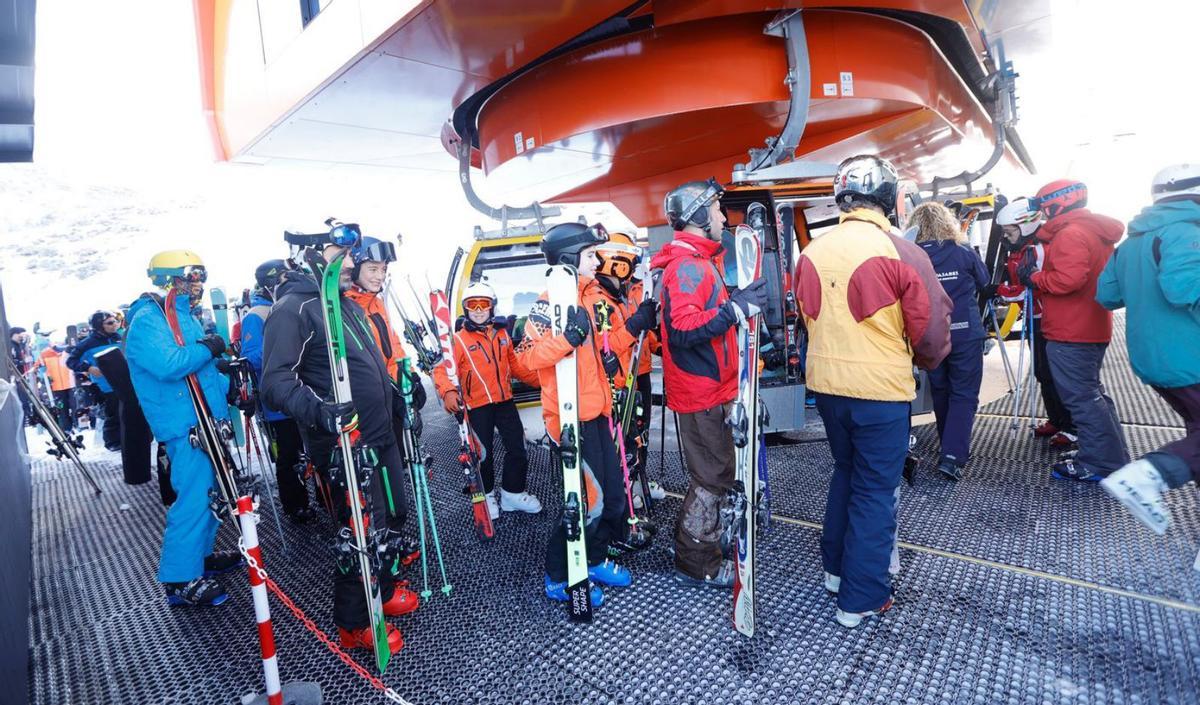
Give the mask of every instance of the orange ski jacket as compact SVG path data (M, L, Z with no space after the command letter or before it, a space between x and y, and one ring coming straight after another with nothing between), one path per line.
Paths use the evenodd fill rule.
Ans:
M511 381L513 376L528 384L538 386L540 377L522 363L514 348L513 342L507 329L493 324L480 331L469 330L465 327L458 327L454 334L453 347L459 382L466 407L471 410L487 405L511 400L513 394ZM443 399L455 390L443 365L438 365L432 373L439 398Z
M558 387L555 375L555 364L572 352L573 348L563 335L555 335L552 330L548 293L543 292L532 307L525 326L525 336L518 351L518 357L524 366L538 375L543 416L548 434L557 443L560 432L558 401ZM593 330L577 350L577 404L579 421L583 422L611 414L612 404L611 391L604 374L593 322ZM587 304L588 298L585 293L590 286L599 286L591 278L579 277L579 294L589 315L593 315Z
M39 356L38 365L45 367L52 391L58 392L75 388L74 372L65 365L65 356L51 347L47 347Z
M368 321L376 343L386 363L389 378L395 382L398 378L398 362L406 357L406 353L397 335L390 325L383 299L379 295L362 290L353 285L344 295L362 308Z

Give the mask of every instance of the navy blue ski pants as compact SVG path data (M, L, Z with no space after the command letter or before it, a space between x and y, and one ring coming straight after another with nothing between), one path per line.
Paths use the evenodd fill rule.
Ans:
M949 354L940 365L928 373L941 450L942 459L960 467L966 463L969 457L970 440L978 404L983 368L983 338L974 340L955 342Z
M842 578L837 600L839 608L848 612L864 612L882 607L892 595L888 570L896 526L896 490L901 481L910 430L910 402L874 401L817 393L816 402L826 430L834 465L829 487L821 544L824 571Z

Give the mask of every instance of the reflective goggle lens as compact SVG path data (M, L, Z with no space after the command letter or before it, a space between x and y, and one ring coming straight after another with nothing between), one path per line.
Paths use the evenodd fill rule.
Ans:
M464 307L467 311L480 312L489 310L492 306L491 300L487 298L471 298L464 301Z
M182 278L191 283L205 283L207 280L207 270L202 266L186 266L183 270Z

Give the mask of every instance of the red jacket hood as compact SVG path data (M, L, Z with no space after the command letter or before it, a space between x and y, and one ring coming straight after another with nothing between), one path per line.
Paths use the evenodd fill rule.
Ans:
M710 259L720 250L723 243L682 231L676 231L673 240L665 245L651 260L651 269L662 269L676 259L699 254Z
M1119 221L1113 218L1092 212L1085 208L1080 208L1061 215L1043 224L1038 230L1036 235L1038 239L1047 242L1051 241L1060 231L1071 226L1078 226L1094 235L1102 241L1111 244L1116 244L1124 232L1124 225Z

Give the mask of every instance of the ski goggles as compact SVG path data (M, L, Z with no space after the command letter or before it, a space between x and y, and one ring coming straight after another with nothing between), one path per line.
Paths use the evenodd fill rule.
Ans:
M154 268L148 270L148 274L153 277L168 277L182 279L189 283L205 283L207 280L207 273L206 268L202 265L184 265L186 266L171 268ZM159 282L159 286L168 286L170 282Z
M491 309L493 305L491 298L477 297L467 299L463 302L463 306L466 311L473 312L485 312Z

